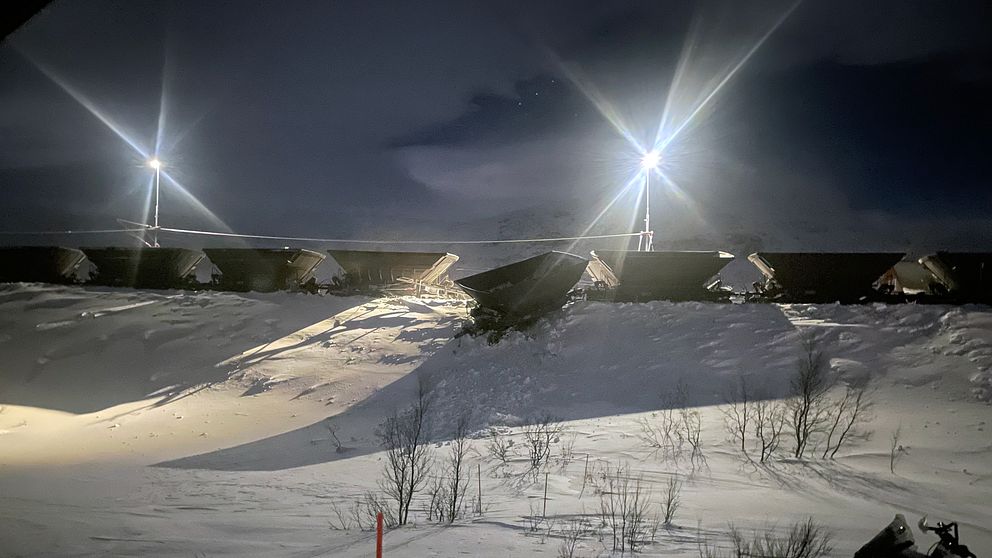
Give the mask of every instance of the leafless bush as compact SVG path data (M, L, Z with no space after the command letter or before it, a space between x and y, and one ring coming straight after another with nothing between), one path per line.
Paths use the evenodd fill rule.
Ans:
M774 528L754 532L749 536L732 524L728 533L732 546L730 550L722 550L719 546L707 544L701 541L699 545L699 558L817 558L829 556L833 549L830 543L832 535L810 517L805 520L794 523L786 534L778 534Z
M644 446L652 450L653 454L659 455L662 459L676 461L680 458L683 449L684 441L679 419L674 409L664 409L651 414L651 419L641 417L637 422L640 430L638 438Z
M755 401L751 404L754 423L755 436L758 442L759 450L759 462L764 463L777 452L781 442L781 437L786 425L787 410L785 404L779 401L765 399Z
M638 438L644 446L652 449L654 454L677 463L682 459L685 451L689 450L689 459L694 469L707 466L702 450L701 439L701 415L697 409L689 407L688 389L686 384L680 381L672 393L664 397L664 408L652 414L650 419L642 418L638 420L639 431Z
M469 447L468 442L468 433L469 417L466 413L457 419L452 439L445 475L448 490L447 515L449 523L454 521L460 514L471 476L465 462Z
M339 530L350 530L353 525L353 518L349 516L347 511L339 506L337 502L333 502L331 506L334 517L329 522L332 529Z
M544 523L545 519L542 513L538 513L540 507L534 500L529 503L529 514L524 518L526 522L528 531L533 532L539 531Z
M580 516L576 518L572 518L564 522L560 530L562 540L559 546L558 553L558 558L573 558L579 540L585 535L587 531Z
M662 503L663 521L666 527L671 526L676 513L680 505L680 496L682 484L677 475L672 475L668 480L666 490L664 494Z
M690 462L693 470L707 467L707 463L704 455L702 451L701 438L701 415L697 409L685 407L680 410L679 414L680 420L681 436L688 444Z
M574 458L574 448L578 434L572 433L571 435L561 438L561 445L560 443L558 462L562 469L566 468Z
M423 511L428 521L446 522L448 511L447 503L451 500L447 482L444 476L437 476L432 478L427 486L426 491L428 497L423 504Z
M843 396L837 401L833 401L833 414L830 420L825 442L825 448L821 457L833 459L845 442L858 433L858 429L872 419L872 412L873 402L867 380L846 386Z
M802 459L812 437L816 434L824 431L829 421L829 407L826 395L833 386L832 377L829 372L825 356L818 348L818 343L814 335L808 334L802 338L803 355L798 364L796 373L790 381L791 397L788 403L788 416L790 429L795 442L794 457Z
M380 486L386 495L396 503L396 516L401 526L407 523L411 504L416 493L421 490L428 477L431 463L431 453L428 441L428 421L431 403L428 386L422 379L418 384L418 397L413 406L401 413L395 413L378 427L376 433L386 451L386 461Z
M335 453L341 453L345 451L345 449L337 434L339 430L339 426L328 421L325 425L331 437L331 440L335 447Z
M647 519L647 513L650 503L650 493L644 486L640 477L631 478L628 466L618 465L613 471L607 468L605 485L601 494L600 505L600 518L611 534L613 551L625 552L627 548L633 552L644 538Z
M386 499L372 491L367 491L361 498L357 499L352 509L352 516L354 523L361 530L366 531L370 531L376 528L378 514L382 512L383 516L384 527L393 528L399 525L396 515Z
M490 456L499 461L501 465L506 465L508 461L513 445L513 440L508 437L501 434L497 428L492 427L488 430L487 437L487 450Z
M899 459L905 452L905 448L900 443L902 425L900 423L891 435L890 458L890 472L895 475L895 466Z
M552 537L557 525L558 517L553 517L549 518L545 517L545 523L540 538L540 543L545 544L548 538Z
M746 454L747 433L752 419L753 406L750 401L749 387L745 376L740 376L738 383L733 391L725 399L725 405L722 410L726 429L734 443L739 446L741 452Z
M564 427L553 415L543 414L522 428L530 462L531 471L538 472L542 466L550 460L553 445L564 431Z

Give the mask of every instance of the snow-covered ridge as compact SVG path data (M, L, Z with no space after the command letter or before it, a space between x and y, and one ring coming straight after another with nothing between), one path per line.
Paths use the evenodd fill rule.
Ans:
M575 452L596 464L625 462L651 480L689 473L657 459L637 442L638 421L664 408L680 381L700 414L710 470L688 477L678 529L665 533L645 554L696 556L693 539L698 519L706 532L717 533L731 520L748 527L792 521L798 510L813 514L839 534L838 555L849 555L898 512L960 520L966 541L977 554L991 547L992 447L987 436L992 414L992 308L978 306L880 305L859 306L684 303L612 304L582 301L552 314L527 332L512 332L493 346L483 337L454 337L467 314L463 305L432 301L301 295L160 292L21 284L0 287L0 511L0 538L14 554L289 555L367 556L366 535L329 530L330 502L350 503L355 496L376 487L382 458L373 430L382 419L411 401L418 377L428 379L436 398L435 451L444 451L451 419L469 410L475 428L498 424L512 429L543 412L561 417L575 437ZM719 407L742 374L766 397L782 397L799 354L799 332L815 332L842 382L869 376L876 388L875 437L857 440L834 462L781 462L769 470L750 468L727 444ZM472 468L481 467L487 515L449 530L421 525L391 533L387 547L406 556L443 555L455 547L483 556L554 554L555 548L525 534L523 518L544 487L492 475L483 439L474 441ZM584 465L578 461L550 473L549 513L569 515L596 508L599 501L580 489ZM888 473L888 435L900 425L908 451L897 475ZM583 556L603 553L592 538L582 543ZM327 427L332 424L344 448L336 451Z

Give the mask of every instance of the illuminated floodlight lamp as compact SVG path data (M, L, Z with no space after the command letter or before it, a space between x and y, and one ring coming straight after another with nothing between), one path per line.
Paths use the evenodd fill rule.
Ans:
M641 166L643 169L650 170L655 169L659 166L661 159L661 153L656 150L651 150L643 155L641 162Z
M160 169L162 165L161 161L156 158L152 158L148 163L149 166L153 169L158 170Z

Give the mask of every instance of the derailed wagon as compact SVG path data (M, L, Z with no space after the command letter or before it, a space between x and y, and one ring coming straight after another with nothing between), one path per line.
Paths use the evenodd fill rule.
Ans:
M747 257L764 275L764 282L754 284L756 293L763 299L780 302L830 302L853 303L875 300L880 295L875 285L885 273L904 257L904 253L890 253L758 252Z
M344 271L343 277L335 277L333 287L337 290L384 290L409 292L417 295L426 294L440 294L446 292L455 285L447 276L452 265L458 261L458 256L450 253L436 252L327 250L332 257Z
M948 298L955 302L975 302L992 303L992 253L970 252L952 252L940 251L934 254L920 258L920 264L929 270L941 284Z
M75 282L77 271L86 257L82 251L72 248L53 246L22 246L18 247L0 247L0 282L37 282L63 284Z
M221 290L244 292L250 291L269 292L284 290L314 290L316 286L314 279L315 268L327 257L322 254L311 250L290 248L276 249L232 248L205 248L204 252L219 272L213 275L213 286Z
M718 273L735 258L731 253L720 251L672 251L652 252L630 251L593 251L588 270L595 283L595 287L587 292L591 298L621 302L638 302L656 300L686 301L727 300L730 296L730 292L721 288Z
M104 248L82 248L83 252L96 268L87 283L106 286L158 289L191 288L195 286L195 267L204 259L204 254L198 250L179 248L141 247L108 247Z
M561 307L568 301L568 294L581 278L589 261L579 256L562 252L552 251L537 256L457 280L454 282L477 302L478 306L472 313L484 328L496 328L521 324Z
M888 293L894 302L907 301L916 301L925 302L936 297L945 297L947 292L946 286L926 267L916 261L900 261L884 274L880 281L880 286L883 292Z

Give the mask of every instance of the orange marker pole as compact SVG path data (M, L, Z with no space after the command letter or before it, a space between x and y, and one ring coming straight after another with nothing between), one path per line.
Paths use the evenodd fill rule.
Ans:
M376 545L376 558L382 558L382 550L383 528L383 515L380 511L377 515L377 522Z

